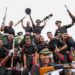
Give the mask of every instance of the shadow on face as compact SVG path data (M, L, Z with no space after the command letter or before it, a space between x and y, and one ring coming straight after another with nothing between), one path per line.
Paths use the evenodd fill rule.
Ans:
M49 39L53 39L53 34L50 32L48 32L47 35Z
M26 36L25 39L25 43L27 44L31 44L31 37L30 36Z
M61 23L63 23L59 20L55 22L56 25L59 29L61 27Z
M41 61L45 64L48 64L49 62L49 55L47 54L41 54L40 57Z
M63 41L64 40L68 38L69 35L67 33L63 33L62 36Z
M9 24L11 28L13 25L13 21L10 21Z
M40 25L41 21L40 19L37 19L36 22L37 25Z
M61 23L57 23L56 25L59 29L61 27Z

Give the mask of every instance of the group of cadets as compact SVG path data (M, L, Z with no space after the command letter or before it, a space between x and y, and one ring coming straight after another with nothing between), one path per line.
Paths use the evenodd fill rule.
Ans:
M9 22L9 26L2 25L0 29L0 31L4 31L4 34L1 34L0 32L0 67L12 68L10 69L15 70L21 70L21 68L23 68L23 72L21 74L24 75L29 75L29 72L31 72L31 75L40 75L39 71L39 67L46 66L50 66L53 64L51 63L56 64L60 64L71 63L73 61L73 57L71 57L75 55L75 42L71 36L67 33L67 29L74 25L74 22L70 23L72 24L61 26L62 22L59 20L55 22L56 26L58 27L56 31L55 32L55 36L53 36L52 32L47 32L47 34L49 41L45 41L43 36L41 34L42 29L43 29L46 24L46 21L44 21L44 25L40 26L41 22L41 20L37 19L36 22L36 26L34 23L31 16L30 15L30 19L32 23L32 27L30 26L30 22L28 22L26 23L26 27L24 26L23 19L21 22L22 26L26 33L24 36L22 34L24 33L20 32L15 36L15 32L13 28L12 29L13 23L13 21L11 21ZM20 73L21 72L16 72L15 74L14 70L11 75L16 75L16 74L20 75ZM11 72L7 72L8 74ZM1 74L1 70L0 72Z

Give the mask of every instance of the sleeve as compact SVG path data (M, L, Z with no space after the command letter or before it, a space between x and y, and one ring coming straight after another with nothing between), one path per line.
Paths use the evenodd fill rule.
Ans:
M57 36L57 31L56 29L54 37L55 36Z
M4 32L7 32L8 27L6 25L4 28Z
M58 41L60 45L60 46L64 46L65 44L66 43L61 40L58 40Z
M15 31L13 29L13 34L15 37Z
M40 27L42 28L42 29L46 26L44 25Z
M52 40L50 44L49 42L49 50L51 51L55 50L56 46L55 48L56 43L55 42L55 38L53 41Z
M42 29L45 27L46 23L45 19L44 21L44 25L42 25Z
M69 37L68 40L68 44L69 42L70 46L75 47L75 42L72 37Z
M71 27L72 26L74 25L70 24L68 25L63 26L66 28L66 29Z

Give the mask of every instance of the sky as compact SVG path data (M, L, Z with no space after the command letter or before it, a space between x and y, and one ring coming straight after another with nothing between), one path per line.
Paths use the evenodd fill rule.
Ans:
M21 23L19 24L15 27L15 25L19 20L25 16L26 16L25 10L26 8L30 8L31 10L31 15L33 19L33 20L35 24L36 19L40 19L41 20L45 17L52 13L53 15L54 16L47 20L47 21L46 25L42 31L42 35L44 36L45 40L48 39L46 34L47 34L48 31L50 31L54 34L56 29L58 28L55 26L55 21L57 20L61 20L62 22L62 26L65 25L69 24L71 23L71 19L68 14L66 10L65 5L67 5L67 6L73 15L75 15L75 1L73 0L0 0L0 25L1 27L1 23L2 23L5 12L6 6L7 8L7 13L6 20L5 24L8 25L8 24L11 19L14 23L13 29L14 28L16 33L20 31L23 31L24 34L24 31L21 25ZM75 25L73 26L72 27L68 29L68 33L75 39ZM28 15L24 20L24 26L28 20L29 22L30 20Z

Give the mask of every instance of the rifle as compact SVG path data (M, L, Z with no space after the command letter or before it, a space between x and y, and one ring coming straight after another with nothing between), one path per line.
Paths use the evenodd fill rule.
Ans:
M42 22L48 19L54 15L52 13L50 14L44 18L41 22Z
M27 15L29 15L31 13L31 9L30 8L26 8L25 11L26 14L28 14L25 16L16 23L15 26L16 26L22 21L26 18Z
M27 15L25 16L16 23L15 26L17 26L20 22L24 20Z
M75 21L75 17L70 11L67 7L65 4L65 6L69 15L72 20L73 24Z
M6 18L7 12L7 8L6 6L5 14L4 15L2 24L5 25Z

